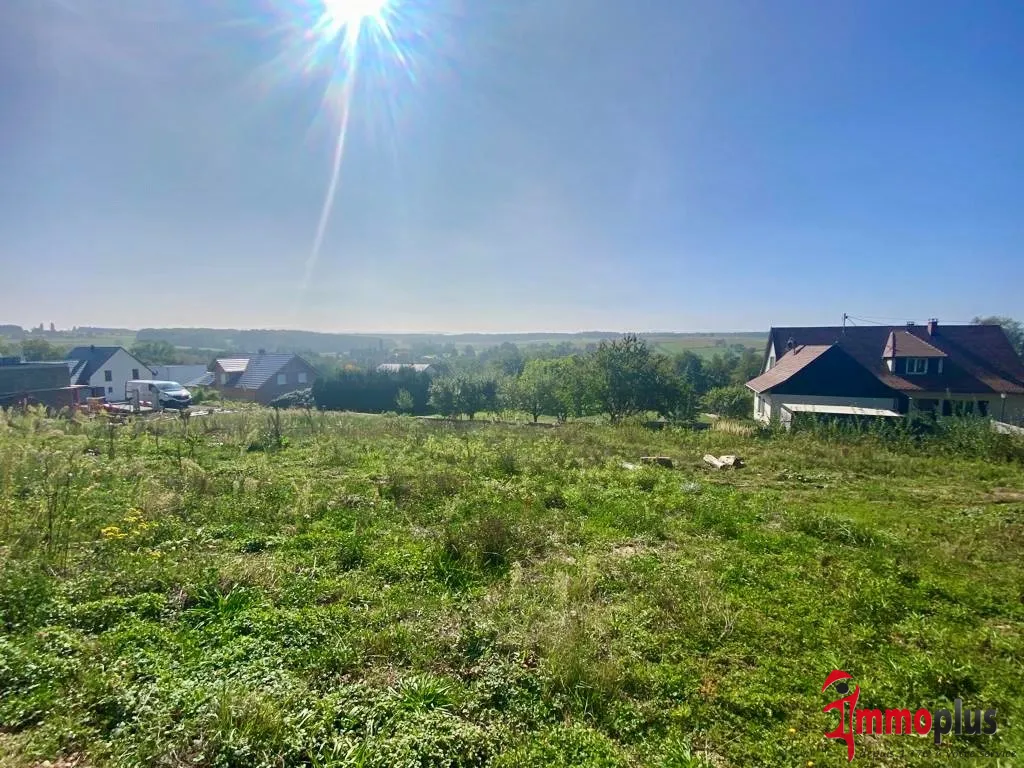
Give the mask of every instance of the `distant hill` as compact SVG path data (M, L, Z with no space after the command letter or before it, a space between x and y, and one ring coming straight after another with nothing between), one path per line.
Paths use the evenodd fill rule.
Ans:
M384 342L381 337L368 335L318 333L309 331L217 329L206 328L145 328L137 331L136 341L165 341L179 347L218 350L255 351L263 349L269 352L308 351L320 354L334 354L381 346Z
M197 328L147 328L137 332L137 341L165 341L179 347L219 350L309 351L320 354L345 354L356 350L434 347L438 348L471 346L480 349L511 343L521 346L569 344L577 348L622 336L622 331L589 331L574 333L548 333L376 334L341 334L283 330L252 330ZM656 333L642 334L651 345L664 352L676 352L688 349L704 354L734 346L761 348L767 335L759 332L723 333L695 332L691 333Z
M115 328L82 327L54 332L24 329L14 324L0 326L0 337L15 341L29 337L41 337L60 345L102 344L130 346L137 341L165 341L180 349L287 352L308 352L325 355L343 355L366 350L418 350L424 355L428 349L442 350L453 346L461 350L470 345L478 351L508 343L523 347L543 345L569 345L582 348L621 336L621 331L588 331L573 333L536 332L532 333L474 333L342 334L270 329L160 328L145 328L138 331ZM763 348L766 337L764 332L652 332L640 334L658 351L671 354L687 350L706 356L735 347Z

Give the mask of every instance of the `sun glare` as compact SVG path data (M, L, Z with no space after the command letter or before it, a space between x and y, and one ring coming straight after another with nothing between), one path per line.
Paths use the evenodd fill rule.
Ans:
M403 67L407 66L407 59L396 40L392 25L401 22L400 7L404 0L319 0L320 15L306 40L312 41L312 48L306 55L307 61L328 61L331 68L324 95L324 105L337 117L337 133L328 186L302 284L303 293L307 289L320 256L341 176L342 163L353 105L357 73L365 68L378 73L386 71L386 60L391 59Z
M365 21L375 21L382 24L390 0L323 0L325 20L337 31L344 29L351 31L359 29Z

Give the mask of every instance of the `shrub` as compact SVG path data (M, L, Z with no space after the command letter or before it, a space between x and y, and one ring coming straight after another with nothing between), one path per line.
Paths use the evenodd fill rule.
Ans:
M738 385L714 388L705 394L702 402L705 410L727 418L745 418L751 416L753 409L753 393L744 386Z
M317 379L311 391L317 407L329 410L343 410L367 413L383 413L397 409L405 413L428 414L428 398L432 380L430 374L404 369L396 373L343 370L332 376ZM411 402L403 396L403 402L400 406L397 399L403 390L410 396Z
M306 388L307 389L298 390L281 395L271 401L270 406L274 408L302 408L307 409L315 407L312 389Z

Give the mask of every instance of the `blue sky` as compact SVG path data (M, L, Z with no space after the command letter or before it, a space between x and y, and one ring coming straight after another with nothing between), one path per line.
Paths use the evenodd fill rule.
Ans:
M737 0L392 0L389 26L405 64L364 30L338 192L319 255L305 280L341 117L327 82L342 82L325 40L309 32L321 9L316 0L6 0L0 14L0 322L128 326L290 327L332 331L745 330L777 325L838 323L842 313L875 318L967 320L977 314L1024 314L1024 4L1017 1Z

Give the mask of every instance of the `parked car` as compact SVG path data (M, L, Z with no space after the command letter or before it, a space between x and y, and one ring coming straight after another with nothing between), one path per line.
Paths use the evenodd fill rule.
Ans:
M183 409L189 407L192 402L192 397L190 392L178 382L168 381L142 380L127 381L125 400L139 406L147 405L156 409Z

